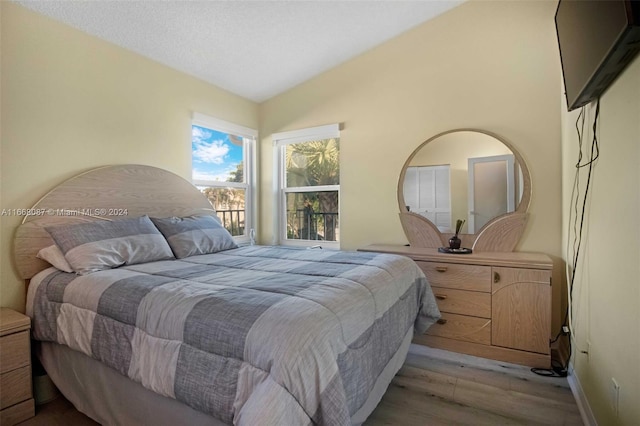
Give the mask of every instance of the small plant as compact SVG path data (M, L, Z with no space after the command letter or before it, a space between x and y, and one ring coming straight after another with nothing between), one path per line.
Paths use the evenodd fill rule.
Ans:
M455 233L455 235L450 238L449 241L449 245L450 249L459 249L461 244L461 240L458 236L465 222L465 220L461 220L459 218L456 222Z

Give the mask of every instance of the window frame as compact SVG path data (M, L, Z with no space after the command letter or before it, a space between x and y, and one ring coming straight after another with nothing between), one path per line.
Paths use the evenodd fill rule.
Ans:
M271 134L274 151L274 198L276 205L276 213L274 219L274 231L273 244L286 246L309 247L319 247L338 250L341 246L341 241L295 240L287 238L286 193L336 191L338 194L338 224L340 219L341 201L340 184L297 187L287 188L286 183L286 146L293 144L336 138L340 139L340 123L320 126Z
M252 228L257 236L257 201L258 197L257 190L256 163L256 145L258 137L258 131L254 129L225 121L214 117L195 112L192 114L191 129L195 126L203 127L212 130L236 136L242 137L243 141L243 163L244 183L238 182L225 182L193 179L193 136L191 139L191 181L194 186L199 187L205 186L215 188L236 188L245 190L245 231L244 235L232 236L238 245L247 244L251 242L250 231Z

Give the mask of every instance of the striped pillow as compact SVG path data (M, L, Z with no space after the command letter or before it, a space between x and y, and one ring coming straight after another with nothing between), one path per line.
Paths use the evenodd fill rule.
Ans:
M176 258L183 258L194 255L207 254L214 253L238 247L230 233L221 225L217 219L211 216L192 216L180 218L176 217L164 218L151 218L153 222L165 237L169 244Z
M98 221L50 227L45 228L62 252L65 258L74 270L81 275L125 265L129 265L174 258L171 249L162 235L146 215L138 218L108 221Z

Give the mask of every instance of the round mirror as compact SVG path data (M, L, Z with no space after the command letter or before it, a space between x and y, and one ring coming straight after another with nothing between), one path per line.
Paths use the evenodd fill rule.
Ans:
M515 243L502 244L493 251L506 251L511 245L515 246L523 230L525 214L530 200L530 178L527 167L519 153L507 142L488 132L468 129L462 129L442 133L424 142L412 154L403 167L398 185L398 198L404 230L411 244L425 247L442 246L456 231L456 223L464 221L459 233L464 243L469 247L477 245L478 237L498 221L502 224L485 236L500 240L509 232L513 233L514 223L521 224ZM416 235L426 232L434 234L425 241L416 241ZM501 231L504 235L493 235ZM503 228L508 222L508 230Z

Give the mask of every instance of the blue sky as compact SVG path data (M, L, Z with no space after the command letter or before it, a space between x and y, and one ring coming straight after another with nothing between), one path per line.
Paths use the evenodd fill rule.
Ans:
M243 148L231 142L228 134L213 130L193 125L192 128L192 176L194 180L200 180L227 181L229 174L237 169L237 165L242 162L243 154Z

